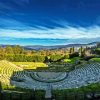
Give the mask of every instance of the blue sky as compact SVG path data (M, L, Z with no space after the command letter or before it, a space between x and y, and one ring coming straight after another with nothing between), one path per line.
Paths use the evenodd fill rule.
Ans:
M63 45L75 43L88 43L98 41L100 41L100 0L0 0L0 44L11 44L30 45Z

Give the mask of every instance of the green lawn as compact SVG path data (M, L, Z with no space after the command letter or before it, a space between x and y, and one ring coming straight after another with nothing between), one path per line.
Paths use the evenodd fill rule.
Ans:
M90 59L90 61L99 62L100 62L100 58L94 58Z
M68 63L72 63L72 64L76 62L78 60L80 60L80 57L75 57L73 58L67 59L63 59L63 62Z
M13 62L14 64L24 69L35 69L39 67L48 67L45 63L35 62Z

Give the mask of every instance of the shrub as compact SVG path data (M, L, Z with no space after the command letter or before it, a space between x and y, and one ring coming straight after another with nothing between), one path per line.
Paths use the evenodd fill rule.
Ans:
M54 62L55 61L61 60L63 57L62 55L50 55L50 61Z
M69 58L79 57L79 53L77 52L75 52L71 54L70 53Z

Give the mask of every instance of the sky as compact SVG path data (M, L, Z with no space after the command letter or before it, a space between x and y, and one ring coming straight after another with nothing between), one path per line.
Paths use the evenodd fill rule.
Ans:
M58 45L75 44L79 43L81 44L83 43L100 42L100 0L0 0L0 44L7 44L14 45L12 44L21 45Z

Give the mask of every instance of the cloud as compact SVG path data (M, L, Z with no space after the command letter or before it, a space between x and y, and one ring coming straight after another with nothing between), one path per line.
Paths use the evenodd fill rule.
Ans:
M59 21L61 23L56 22L58 21L54 21L52 22L60 25L56 26L53 27L55 28L49 28L45 26L33 25L35 26L30 26L26 23L24 23L15 19L9 18L8 19L0 18L0 38L37 38L44 39L42 38L51 39L83 39L81 38L87 39L96 38L100 38L100 26L96 25L91 26L87 27L76 26L72 26L65 21Z
M79 27L67 26L66 24L66 27L56 27L52 29L50 28L40 26L34 27L32 28L31 26L31 29L22 30L10 29L6 29L0 28L0 38L2 38L3 36L3 38L7 37L12 38L44 38L51 39L49 38L54 39L73 39L88 38L86 39L95 38L99 38L100 36L100 26L96 26L84 27Z
M13 19L6 19L0 18L0 26L2 25L4 27L0 27L0 39L0 43L11 44L11 43L26 45L24 44L30 45L34 44L34 45L38 44L37 45L45 44L43 45L52 45L65 44L82 43L96 42L100 41L100 26L96 25L91 26L87 27L76 26L72 26L69 24L63 21L59 21L62 23L57 23L56 21L54 22L60 25L53 27L55 28L49 28L45 26L41 26L37 25L33 26L34 27L27 25L29 24L25 24L17 20ZM47 44L46 42L47 40Z
M7 14L5 13L9 13L7 12L10 11L14 12L19 9L20 10L19 8L22 8L28 5L30 2L29 0L7 0L9 1L5 0L7 1L5 2L2 0L0 2L0 9L1 15L3 13Z

